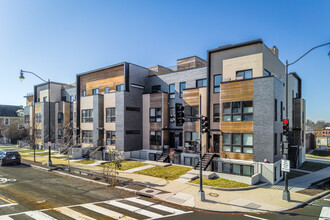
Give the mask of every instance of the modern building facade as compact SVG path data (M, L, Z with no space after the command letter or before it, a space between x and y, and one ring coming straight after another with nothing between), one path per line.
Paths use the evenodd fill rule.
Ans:
M21 106L4 105L0 105L0 144L16 144L17 140L21 139L24 132L23 117L24 116L23 111L23 107Z
M119 152L123 157L159 161L198 167L200 132L199 115L207 116L210 130L202 135L203 169L217 172L220 177L256 185L258 181L274 183L282 179L280 163L282 157L283 119L287 118L290 122L290 138L292 145L289 150L289 158L295 168L304 162L305 154L305 102L302 98L301 80L297 73L290 73L286 83L285 67L278 57L279 50L275 47L268 48L261 39L238 44L222 46L207 51L207 60L195 56L179 59L175 68L167 68L159 65L147 68L125 62L86 72L77 75L76 86L52 83L52 94L50 104L54 116L51 122L55 133L52 142L60 144L63 126L72 123L73 143L92 158L110 160L114 151ZM47 134L47 109L49 105L45 96L48 84L35 86L34 99L34 117L37 125L41 123L41 140L45 141L45 134ZM286 86L288 86L288 116L286 116ZM184 118L181 112L184 108Z

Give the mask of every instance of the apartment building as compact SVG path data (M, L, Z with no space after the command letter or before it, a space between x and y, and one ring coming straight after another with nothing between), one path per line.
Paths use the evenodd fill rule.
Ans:
M113 151L120 153L123 157L177 163L216 172L221 177L255 185L258 181L274 183L282 179L280 160L282 159L283 119L288 118L290 122L290 138L292 145L289 150L289 157L292 167L296 167L303 163L305 158L305 102L302 98L301 80L297 73L290 73L286 83L285 66L278 58L279 50L275 47L268 48L261 39L237 44L221 46L207 51L207 60L195 56L178 59L175 67L168 68L159 65L147 68L125 62L78 74L75 85L52 83L51 112L51 128L55 130L52 142L63 143L63 129L66 124L72 124L73 143L81 148L83 155L96 159L111 160ZM38 137L42 144L46 142L48 111L47 84L42 84L35 87L34 98L34 107L28 106L35 112L34 117L27 117L41 127ZM203 165L198 164L199 150L199 115L207 116L210 130L202 135L202 143ZM286 116L286 84L288 84L288 116ZM184 106L184 124L180 113Z
M39 84L34 87L34 93L30 93L25 96L26 100L26 105L24 109L24 123L26 128L30 130L30 136L35 138L36 145L40 148L47 148L47 142L50 141L53 149L63 145L67 139L65 138L72 132L73 110L73 103L76 97L75 92L76 94L75 84L68 85L68 84L54 82L50 82L49 86L48 83ZM50 93L47 92L50 85ZM50 97L48 97L49 93Z
M77 75L77 110L76 133L77 142L84 148L94 150L88 154L93 158L110 160L111 151L115 150L123 154L132 151L142 149L142 95L145 91L149 69L133 64L125 62L83 73Z
M17 140L21 139L24 132L23 117L23 110L22 106L4 105L0 105L0 144L16 144Z

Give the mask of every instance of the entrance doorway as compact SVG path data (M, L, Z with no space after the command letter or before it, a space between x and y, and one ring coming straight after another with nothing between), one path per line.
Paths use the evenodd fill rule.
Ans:
M214 134L213 137L213 143L214 149L214 153L220 153L220 135L218 134Z

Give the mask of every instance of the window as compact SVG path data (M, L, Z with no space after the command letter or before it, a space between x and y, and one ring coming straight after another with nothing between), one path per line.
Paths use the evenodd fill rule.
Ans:
M274 102L274 120L277 121L277 113L278 115L277 106L277 99L275 99Z
M6 126L10 125L10 119L9 118L5 118L4 123L5 127Z
M277 135L275 132L274 137L274 155L277 155Z
M176 118L174 117L176 117L175 112L175 107L171 107L169 108L169 112L170 116L169 114L170 122L171 123L175 123L176 122Z
M24 122L25 124L29 124L30 122L30 115L25 115L24 118Z
M41 129L37 129L35 130L36 134L34 135L36 135L36 139L42 139L42 130Z
M159 146L161 145L161 131L150 131L150 145L154 145Z
M170 84L169 87L169 93L170 99L176 98L175 97L175 84Z
M48 100L47 96L43 97L43 102L47 102Z
M199 159L198 157L192 158L194 157L184 157L184 165L189 166L196 166L199 160Z
M42 117L41 113L36 113L35 116L35 123L42 123Z
M89 131L83 130L82 133L82 143L93 143L93 131Z
M254 168L253 166L245 165L233 164L227 163L223 163L222 166L222 172L225 173L229 173L239 175L248 176L252 176L254 173Z
M94 95L99 94L99 89L97 87L96 89L92 89L92 94Z
M240 80L253 78L252 77L252 70L245 70L241 71L237 71L236 74L236 80Z
M125 87L124 89L124 84L121 84L116 86L116 91L124 91Z
M194 147L197 143L198 138L199 140L199 133L197 132L185 132L185 142L184 146L187 147Z
M185 106L184 109L184 114L186 118L186 116L190 116L194 117L198 116L199 112L199 106ZM185 120L187 122L194 122L199 120L197 119L195 119L187 117Z
M144 90L146 88L142 85L131 83L131 87Z
M106 145L115 145L116 141L116 132L114 131L107 131L106 134Z
M70 101L71 103L74 102L74 96L70 96Z
M220 104L214 104L213 107L213 121L216 122L220 122Z
M152 93L157 93L161 92L161 85L156 85L152 86Z
M62 139L63 134L63 130L62 129L58 129L58 139Z
M106 121L107 123L111 122L115 122L116 118L115 113L115 108L107 108L106 111Z
M222 80L222 75L214 75L214 93L219 93L220 91L220 84Z
M186 89L186 82L181 82L180 85L180 98L184 97L183 96L183 90Z
M253 134L248 134L232 133L234 134L228 133L223 133L223 137L222 144L223 145L222 150L224 152L244 153L248 153L251 154L253 153Z
M86 90L83 90L82 92L82 96L86 96Z
M270 76L272 74L270 72L265 69L264 70L264 76Z
M280 120L283 121L283 103L281 100L280 107Z
M126 134L140 134L140 130L128 130L127 129Z
M223 103L222 118L223 121L252 121L253 119L253 102L251 101L243 101L241 102L229 102Z
M87 110L82 110L82 123L94 122L93 121L93 110L91 109Z
M198 79L200 80L196 80L196 88L206 87L207 85L207 79Z
M64 113L60 112L58 114L58 123L63 123L63 114Z
M126 111L133 111L140 112L140 108L136 107L126 107Z
M65 102L66 100L66 96L62 96L61 98L62 99L60 100Z
M161 108L150 108L150 122L161 122Z
M109 93L110 92L109 87L105 87L105 93Z

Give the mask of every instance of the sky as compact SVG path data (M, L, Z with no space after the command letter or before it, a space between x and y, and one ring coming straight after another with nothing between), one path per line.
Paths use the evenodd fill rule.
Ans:
M156 65L175 66L177 59L194 55L206 59L207 51L222 45L238 43L261 38L268 47L276 45L279 49L280 60L284 63L287 58L291 63L313 47L330 41L330 1L326 0L290 0L264 1L244 0L212 1L160 0L140 1L81 0L0 0L0 104L25 105L23 96L33 91L33 86L42 82L32 75L25 75L25 82L20 82L18 78L21 69L34 72L46 80L68 83L75 82L76 74L125 61L148 67ZM302 79L302 87L303 96L306 100L308 119L330 121L330 68L329 45L317 49L289 68L289 72L297 72Z

